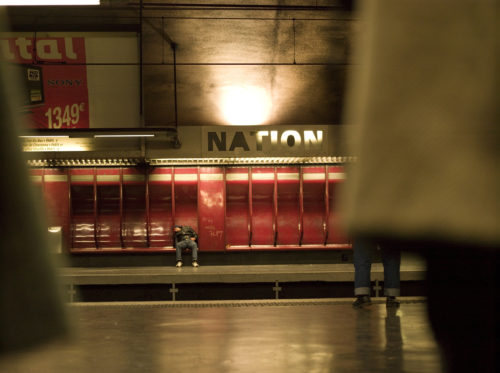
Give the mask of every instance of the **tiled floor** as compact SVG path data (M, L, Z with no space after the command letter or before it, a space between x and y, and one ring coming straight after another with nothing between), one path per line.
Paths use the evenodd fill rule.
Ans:
M337 373L370 372L417 372L436 373L441 372L439 352L428 326L424 302L403 303L398 311L388 312L383 303L374 304L369 310L353 310L349 300L322 299L306 301L251 301L78 304L68 307L75 326L74 339L69 342L57 343L32 352L0 360L0 371L12 373L40 372L45 373L71 373L90 372L94 373L179 372L288 372L333 372Z

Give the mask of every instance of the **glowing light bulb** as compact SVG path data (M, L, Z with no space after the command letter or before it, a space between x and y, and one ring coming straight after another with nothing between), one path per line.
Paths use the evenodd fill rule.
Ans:
M225 118L231 125L257 125L262 124L268 120L271 110L271 100L265 89L253 86L232 86L226 88L222 98L222 111Z

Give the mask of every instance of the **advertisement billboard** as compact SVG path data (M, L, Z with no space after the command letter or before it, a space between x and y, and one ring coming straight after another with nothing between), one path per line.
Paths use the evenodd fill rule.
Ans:
M23 94L23 105L21 109L30 128L54 129L89 128L89 101L87 81L87 72L85 48L85 39L81 37L35 37L16 36L0 38L0 52L4 60L19 65L23 79L23 85L20 90Z

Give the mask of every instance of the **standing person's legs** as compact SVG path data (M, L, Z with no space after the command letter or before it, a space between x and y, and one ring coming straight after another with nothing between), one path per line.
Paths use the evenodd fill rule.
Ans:
M353 258L355 270L355 281L354 285L355 289L355 296L368 295L368 297L370 293L370 289L371 279L370 281L371 264L373 251L377 246L371 242L358 239L354 241L353 248Z
M372 304L370 296L371 275L371 264L373 251L376 245L369 241L355 240L353 248L354 252L353 255L355 270L355 293L356 299L352 305L355 308L363 308Z
M400 271L401 255L401 251L395 248L389 248L382 246L381 247L382 260L384 269L384 295L387 297L396 297L400 295Z

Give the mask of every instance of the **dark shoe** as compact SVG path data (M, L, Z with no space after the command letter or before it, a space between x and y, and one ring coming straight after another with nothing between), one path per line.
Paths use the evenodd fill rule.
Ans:
M179 268L182 267L183 264L182 261L177 261L176 266L177 267Z
M397 308L400 306L400 302L393 296L388 296L386 302L386 307L391 308Z
M363 308L371 305L372 304L371 299L368 295L360 295L362 296L357 296L357 299L353 302L352 306L355 308Z

